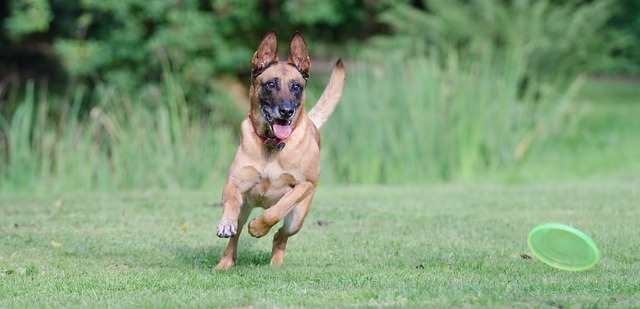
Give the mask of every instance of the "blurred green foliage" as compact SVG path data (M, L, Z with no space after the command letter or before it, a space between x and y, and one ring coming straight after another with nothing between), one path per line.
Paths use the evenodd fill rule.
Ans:
M604 0L588 3L572 1L556 4L549 0L519 0L506 2L499 0L429 0L424 2L428 10L424 10L408 5L398 5L381 15L381 19L393 27L395 35L384 40L391 40L393 49L398 52L421 55L430 53L445 54L452 50L457 50L465 57L477 62L484 57L496 57L514 65L524 62L524 75L529 81L557 76L561 79L592 70L610 57L610 53L613 49L622 47L621 42L612 41L612 33L604 30L612 16L613 1Z
M25 41L38 40L52 45L56 56L62 63L68 74L76 81L93 82L103 82L135 90L152 81L159 81L163 70L169 68L183 83L189 93L211 88L211 83L214 77L221 74L247 72L249 60L256 43L266 30L275 30L285 37L295 30L302 30L308 37L319 38L326 42L337 42L374 31L378 14L388 5L388 1L309 1L211 0L157 1L135 0L11 0L3 25L1 37L5 38L5 44L17 45Z
M5 27L9 37L15 40L25 35L35 32L40 32L48 30L49 24L52 18L51 10L48 1L44 0L14 0L10 2L11 15L5 22Z
M489 0L426 0L422 1L392 0L371 1L361 0L333 0L323 1L301 0L277 1L247 0L192 0L170 1L115 0L10 0L0 4L0 44L15 52L0 59L3 67L11 69L13 56L33 47L60 64L63 72L74 83L88 84L105 83L123 90L136 91L160 82L162 73L167 70L172 72L186 92L204 106L211 106L218 99L216 78L223 75L242 76L248 69L248 61L257 42L265 31L274 30L286 37L295 30L303 31L313 45L316 56L324 50L335 50L335 46L370 46L368 37L383 34L395 51L421 53L431 50L467 49L480 53L477 49L489 44L505 47L497 50L510 50L508 44L529 49L531 74L544 71L562 75L562 71L609 70L633 72L640 62L640 7L636 0L612 1ZM26 66L36 66L36 60Z
M634 0L618 0L613 16L609 22L610 27L618 34L619 38L623 43L621 48L616 48L613 52L614 60L605 64L601 69L604 71L625 73L628 74L640 74L640 1Z
M379 0L288 0L193 0L159 1L129 0L13 0L0 2L0 186L11 190L126 189L149 188L199 188L222 180L232 152L242 109L233 104L246 99L249 58L263 33L272 29L281 35L281 47L295 29L304 32L315 60L341 56L349 59L349 81L345 90L344 101L325 132L323 177L332 182L385 183L466 180L523 164L536 145L577 122L581 113L574 99L584 72L636 73L640 59L640 28L636 1L593 0ZM310 103L319 95L323 78L314 78L307 89Z

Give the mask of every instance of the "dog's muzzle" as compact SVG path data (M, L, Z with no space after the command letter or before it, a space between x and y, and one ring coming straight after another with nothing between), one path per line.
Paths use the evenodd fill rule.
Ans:
M261 110L264 118L269 126L271 135L279 140L286 140L291 134L293 129L292 126L292 119L296 110L295 104L287 102L284 102L275 106L262 105Z

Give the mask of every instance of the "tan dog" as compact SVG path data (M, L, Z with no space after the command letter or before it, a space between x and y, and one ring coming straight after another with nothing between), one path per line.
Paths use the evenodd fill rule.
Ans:
M306 45L301 35L297 32L291 40L288 61L278 61L277 50L277 39L275 33L267 33L251 60L252 76L250 88L251 107L248 116L241 124L241 139L223 191L223 214L217 228L217 236L225 238L231 237L216 269L228 269L235 264L240 233L253 207L261 207L265 209L263 213L249 223L248 230L253 237L263 237L277 222L285 221L274 237L271 264L275 266L282 264L288 238L299 231L308 212L316 187L319 175L320 151L320 140L319 129L333 111L341 96L346 72L340 60L336 63L327 86L320 98L308 115L304 109L304 92L310 67L310 59Z

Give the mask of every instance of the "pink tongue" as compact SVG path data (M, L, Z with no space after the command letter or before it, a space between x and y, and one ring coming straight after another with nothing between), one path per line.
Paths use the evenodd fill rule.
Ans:
M291 133L292 130L290 125L283 125L273 124L272 127L275 136L279 139L284 139L288 138Z

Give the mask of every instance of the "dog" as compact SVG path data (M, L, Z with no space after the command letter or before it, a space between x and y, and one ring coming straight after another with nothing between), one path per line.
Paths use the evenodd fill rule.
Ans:
M299 231L309 210L316 188L320 172L320 137L319 130L332 113L341 98L346 74L342 61L338 60L333 68L329 81L320 98L307 115L304 108L305 92L311 63L307 46L301 34L296 32L291 39L287 61L279 61L277 53L277 38L275 33L271 32L265 35L251 59L250 110L241 125L241 138L222 193L223 214L217 227L217 237L230 238L216 269L225 270L235 265L238 241L242 229L254 207L264 208L263 213L248 224L248 232L254 237L261 237L267 234L273 226L283 220L282 225L274 235L271 260L272 267L282 265L288 239Z

